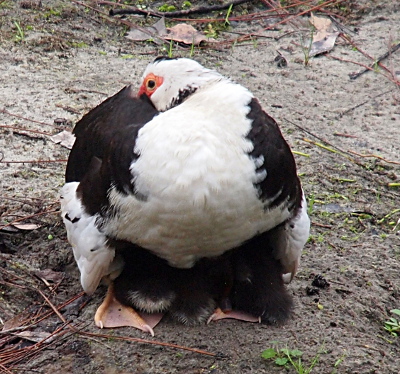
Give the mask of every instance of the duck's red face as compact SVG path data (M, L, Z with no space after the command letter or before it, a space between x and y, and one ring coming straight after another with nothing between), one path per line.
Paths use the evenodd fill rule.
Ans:
M139 97L143 94L145 94L149 97L161 86L164 80L162 77L154 75L152 72L145 77L143 82L139 90L138 95Z

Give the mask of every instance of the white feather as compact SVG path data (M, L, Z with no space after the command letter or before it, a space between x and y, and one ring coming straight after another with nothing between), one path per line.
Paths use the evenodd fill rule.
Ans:
M151 100L155 106L159 111L164 111L171 107L174 100L178 97L180 92L188 88L192 89L196 89L220 80L228 80L217 72L206 68L193 60L185 58L180 58L172 61L168 60L163 60L150 64L146 69L143 75L143 79L150 73L163 78L163 83L151 96ZM213 106L217 106L215 101Z
M254 161L248 154L254 147L246 137L252 125L247 116L252 95L247 89L226 79L214 80L199 89L183 103L157 116L139 131L135 150L140 156L131 166L132 179L138 192L148 198L144 202L131 195L123 195L114 189L110 189L109 198L118 215L110 217L105 226L107 235L133 242L152 251L175 267L190 267L201 257L217 256L260 233L264 232L287 220L290 216L285 203L268 211L260 199L255 184L266 175L257 175L255 169L260 160Z
M76 193L79 183L77 182L72 182L64 185L61 191L60 202L61 200L61 213L67 232L68 240L73 249L74 256L81 274L81 283L83 288L86 293L91 294L95 291L99 283L102 278L111 274L115 278L122 268L121 258L115 258L115 251L106 244L107 237L100 232L96 225L96 220L97 216L90 216L85 212L81 202Z

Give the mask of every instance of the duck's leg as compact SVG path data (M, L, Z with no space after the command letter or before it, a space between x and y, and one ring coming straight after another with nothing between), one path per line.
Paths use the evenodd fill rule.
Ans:
M106 296L103 302L97 310L94 318L96 326L100 328L110 328L128 326L134 327L145 332L147 332L154 336L153 328L159 323L163 316L163 313L155 313L149 314L140 312L140 313L131 307L123 305L115 298L114 291L114 285L112 282L109 286Z

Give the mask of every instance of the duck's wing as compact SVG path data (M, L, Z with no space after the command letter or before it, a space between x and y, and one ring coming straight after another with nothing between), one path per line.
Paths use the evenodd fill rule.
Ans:
M66 173L66 182L61 192L61 214L67 230L68 239L73 248L75 258L81 273L81 283L86 293L93 293L103 277L117 274L122 268L121 260L115 257L115 251L114 246L110 245L108 238L102 231L99 218L107 209L108 200L107 193L110 187L115 184L123 186L128 179L130 161L125 162L116 169L112 168L112 162L116 163L116 155L124 154L125 158L134 157L133 152L134 143L130 143L130 136L157 114L154 107L146 96L137 98L131 86L127 86L115 95L108 99L84 116L77 124L74 130L76 141L69 156ZM123 172L124 166L127 170Z
M67 165L66 174L66 182L80 181L87 172L93 157L103 159L105 152L109 151L110 142L116 132L123 131L126 127L134 125L141 126L149 121L158 113L148 97L145 94L138 98L135 93L133 87L130 85L125 87L116 94L106 100L86 114L75 126L73 132L76 138L74 145L70 153Z
M260 197L264 202L265 209L273 211L273 207L280 206L288 209L291 216L269 232L268 236L269 244L273 249L273 256L281 262L285 276L285 280L292 279L298 268L301 252L309 236L310 222L307 212L307 205L297 173L294 157L288 145L284 139L274 119L264 112L257 100L253 99L250 105L251 110L247 116L253 121L251 130L248 135L254 146L251 156L256 160L260 160L257 170L258 173L263 173L267 176L256 184Z

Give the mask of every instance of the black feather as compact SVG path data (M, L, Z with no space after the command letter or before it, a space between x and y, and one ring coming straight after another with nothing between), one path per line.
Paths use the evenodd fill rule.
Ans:
M275 207L286 201L291 209L296 209L300 208L302 195L300 182L297 176L295 161L292 153L287 143L284 139L278 126L275 120L263 111L257 99L253 98L249 104L250 110L247 116L252 121L251 130L246 137L253 143L254 147L249 154L252 158L257 159L262 156L264 160L263 164L256 169L256 172L266 171L266 178L254 184L259 192L259 198L264 201L273 198L275 199L264 208L269 209Z
M180 57L170 58L172 57L163 56L159 56L154 59L153 64L156 63L163 61L174 60L176 60Z
M132 177L129 166L138 156L134 152L135 143L139 130L158 113L149 99L145 94L137 98L131 86L127 86L116 94L105 101L85 115L76 125L74 129L76 140L68 160L66 174L66 183L76 181L80 182L77 192L81 198L86 211L91 215L108 210L108 203L107 193L111 186L115 186L120 193L135 193L135 187L131 182ZM138 198L145 199L145 197L139 194Z
M279 261L274 259L272 255L272 249L269 243L268 232L255 237L232 252L232 264L234 276L234 283L229 298L232 305L233 309L243 311L255 316L260 316L262 321L266 323L275 324L283 323L290 315L293 308L293 302L291 297L285 287L282 276L282 266Z
M130 126L139 128L149 121L158 113L149 99L145 94L138 99L133 90L132 86L127 86L116 94L106 100L86 114L76 125L73 132L76 136L76 140L69 157L67 165L66 176L66 182L80 181L87 172L93 157L96 157L102 160L110 145L111 140L116 133Z

